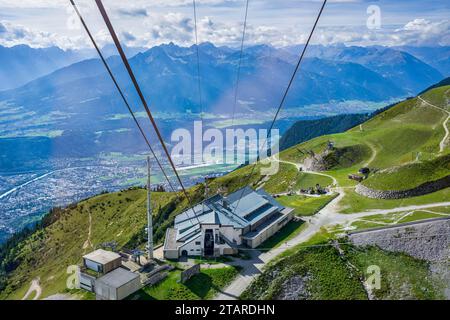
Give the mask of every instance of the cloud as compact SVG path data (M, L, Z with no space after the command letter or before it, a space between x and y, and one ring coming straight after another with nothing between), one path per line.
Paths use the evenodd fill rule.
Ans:
M424 19L415 19L398 28L384 26L377 30L370 30L365 26L318 26L311 43L326 45L335 44L358 45L386 45L390 46L399 45L450 45L450 21L443 21L431 22ZM123 39L127 45L136 45L149 47L163 43L173 42L181 45L188 46L194 44L194 23L191 16L173 12L161 15L152 14L144 20L145 29L151 30L143 34L133 33L132 37L124 34ZM300 30L296 25L280 27L281 26L257 25L248 22L245 41L246 45L263 44L269 44L280 47L289 45L305 43L310 30L308 26ZM199 42L211 42L217 45L237 46L241 42L242 30L242 22L218 21L209 16L202 16L197 22Z
M179 42L177 43L185 44L191 41L193 37L194 24L191 18L183 15L179 13L170 13L158 16L154 16L153 19L149 20L146 25L151 28L150 33L147 33L146 36L150 35L149 41L154 41L158 43L170 41Z
M144 25L151 30L143 35L137 36L135 43L148 47L163 43L172 42L176 43L180 45L188 46L194 44L194 21L190 16L172 12L164 15L151 15ZM198 35L199 42L211 42L217 45L235 45L240 42L242 34L242 23L219 22L208 16L203 16L197 21ZM278 38L279 34L276 28L265 26L260 26L256 27L248 25L247 30L246 43L262 43Z
M402 28L395 30L395 35L397 40L405 44L418 45L438 45L445 46L450 45L450 20L445 20L432 22L428 20L424 19L415 19L405 24Z
M19 1L13 0L2 0L1 6L3 7L22 8L61 8L66 6L68 4L63 1L45 0L38 0L40 1L32 0L23 0Z
M135 41L137 38L130 32L122 32L122 37L127 41L125 42Z
M7 31L6 27L1 23L0 24L0 34L6 33Z
M370 30L365 26L366 14L366 0L330 0L330 4L319 24L312 40L313 44L382 45L450 45L450 30L448 18L426 18L418 16L422 12L409 12L401 16L402 25L392 18L398 11L398 4L394 9L384 3L382 21L394 21L395 25L381 25L381 29ZM124 43L129 46L149 47L163 43L174 42L180 45L190 46L194 43L194 24L192 16L192 0L134 0L133 4L119 0L108 0L107 9L111 14L114 25ZM65 2L45 0L29 0L19 1L21 6L29 8L23 15L11 9L16 0L3 0L0 9L7 7L9 11L1 19L7 19L0 24L0 44L11 45L22 43L37 47L56 45L62 48L90 48L91 45L70 6ZM249 45L265 43L280 46L304 43L321 0L285 0L281 2L270 0L251 1L245 44ZM241 39L242 31L244 0L198 0L198 34L199 42L211 42L218 45L238 46ZM112 43L109 34L100 28L105 28L94 2L88 0L78 0L77 3L101 45ZM68 16L74 23L70 25L62 19L49 19L60 11L59 17ZM46 11L41 9L46 6L61 8ZM33 16L34 12L39 13L39 17ZM337 2L344 3L338 6Z
M148 15L148 13L146 9L144 8L125 9L121 8L123 9L118 9L117 11L121 16L134 17L147 17Z
M33 47L44 47L57 46L63 49L86 47L87 43L84 37L80 36L70 37L60 35L48 32L33 30L20 25L14 25L8 22L0 22L0 44L4 46L12 46L22 44L26 44Z
M408 22L403 28L398 30L399 31L403 30L412 31L417 31L422 30L425 28L429 27L430 23L428 20L424 19L415 19L415 20Z

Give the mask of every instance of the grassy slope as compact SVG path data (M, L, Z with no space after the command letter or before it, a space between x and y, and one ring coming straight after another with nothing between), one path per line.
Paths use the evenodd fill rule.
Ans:
M360 157L356 163L348 165L337 164L328 173L336 178L341 186L355 186L355 182L347 179L347 174L356 172L363 165L382 169L406 164L415 159L415 153L420 152L427 158L433 159L439 150L439 142L445 134L441 124L445 117L444 113L434 108L422 106L418 99L411 99L395 106L362 125L363 131L358 127L343 133L319 137L284 151L279 156L284 160L300 163L307 157L298 150L313 150L316 154L326 149L328 139L333 141L338 149L354 146L366 145L368 152ZM243 298L257 298L262 299L276 297L284 281L295 274L304 276L308 272L312 278L308 285L312 298L333 299L358 299L365 298L362 285L352 271L338 259L336 249L329 247L304 248L308 245L321 243L334 236L324 229L307 242L283 254L271 264L243 295ZM349 258L353 264L357 266L362 276L368 265L377 264L385 271L381 290L374 293L376 297L382 299L396 298L431 299L441 297L430 277L428 266L423 262L405 255L385 252L376 248L365 248L351 251ZM450 197L449 188L421 197L398 200L375 200L359 196L350 189L346 189L346 195L341 203L343 212L356 212L376 208L390 208L409 205L445 201ZM424 100L428 98L431 103L447 106L447 99L438 98L450 88L450 87L436 89L423 95ZM429 166L425 169L433 171L428 177L441 176L442 167ZM404 219L430 217L420 213L416 217L409 216ZM292 205L295 199L280 199L288 202ZM411 288L409 292L403 292L405 287ZM278 271L277 277L273 277L273 271ZM448 159L443 165L448 165Z
M437 106L445 109L449 111L450 111L450 86L448 85L446 86L442 86L432 90L430 90L421 95L423 99Z
M433 211L433 212L422 211L418 210L413 212L409 211L389 214L368 216L364 218L355 221L351 223L351 227L359 230L364 229L376 228L383 227L400 223L405 223L419 220L437 218L441 218L446 217L446 215L437 213L432 213L441 210L446 210L448 213L450 208L441 207L443 208L433 208ZM336 230L336 226L334 229Z
M282 159L294 162L302 162L305 157L298 149L309 149L317 153L324 150L328 140L332 140L339 149L354 145L366 144L371 150L375 149L377 153L368 164L371 154L367 154L360 163L346 168L337 166L328 172L339 180L340 186L352 186L356 183L347 179L347 175L357 171L361 165L382 168L404 165L413 160L413 152L421 152L433 160L437 153L439 142L445 134L441 124L445 114L434 108L424 107L416 98L399 104L376 117L363 125L363 132L356 128L345 133L326 136L317 138L287 150L280 155ZM341 299L356 299L361 298L359 290L363 287L353 278L353 273L331 257L336 254L334 248L309 248L305 246L319 244L334 236L324 229L307 242L288 251L275 260L244 294L242 298L275 298L285 280L295 274L304 276L308 271L313 278L308 285L312 298ZM381 289L373 291L377 299L434 299L442 297L431 277L426 263L403 254L389 253L376 248L355 248L347 246L347 258L356 266L362 276L369 265L377 264L383 269ZM416 204L447 201L450 196L449 188L425 196L399 200L375 200L359 196L350 189L346 189L346 195L341 203L343 212L356 212L376 208L391 208ZM421 169L430 171L427 178L441 177L448 163L448 158L437 160L441 165L417 164ZM442 92L448 92L450 87L434 89L439 92L426 93L423 97L435 105L444 102L441 106L448 106L447 100L438 99ZM416 212L402 219L403 222L438 216L427 212ZM339 277L347 279L342 281L346 287L337 289L328 284L340 284ZM408 172L404 169L403 175L417 175L417 171ZM273 279L272 270L281 272ZM422 177L414 177L410 182L415 183Z
M300 173L297 179L297 181L295 185L296 189L307 189L311 187L315 187L317 183L318 184L322 187L326 187L332 184L333 182L331 178L324 176L317 175L308 173Z
M377 299L439 299L443 297L439 286L431 276L427 263L403 254L386 252L375 247L358 248L350 245L345 245L345 254L343 259L334 247L322 244L324 246L297 249L286 257L270 265L251 285L242 295L242 299L272 299L277 297L286 281L294 276L307 277L306 286L309 293L308 299L368 299L360 279L366 280L369 275L365 272L370 265L378 265L381 270L381 288L372 291ZM347 262L356 267L356 271Z
M310 216L316 213L338 195L334 194L332 195L326 195L318 197L311 197L298 195L282 196L276 199L284 206L294 208L294 214L298 216ZM266 249L276 247L292 239L296 236L307 226L302 220L298 221L291 221L274 235L259 246L259 248Z
M410 165L420 152L420 161L433 160L439 152L439 143L445 134L442 124L446 116L444 112L432 107L423 104L415 97L400 103L376 116L362 125L362 132L359 126L343 133L336 134L319 137L286 150L280 153L280 159L300 163L307 157L298 150L313 150L316 154L325 150L328 140L333 141L338 150L354 146L367 146L362 156L355 157L358 162L345 166L338 164L326 172L336 178L342 187L356 186L356 182L347 178L348 174L355 173L363 166L380 169L386 169L397 166ZM348 213L374 209L393 208L398 206L447 201L450 195L448 188L432 194L408 199L396 200L382 200L370 199L357 195L353 189L345 189L345 196L341 202L341 211ZM429 174L422 174L422 178L415 176L414 171L405 170L405 175L410 175L408 180L403 178L395 182L397 187L418 181L422 182L433 176L441 177L444 169L448 166L448 157L439 167L428 166ZM437 88L423 94L423 98L440 107L449 109L448 104L450 93L450 86ZM444 151L444 155L449 154L450 150L448 146ZM394 181L386 176L386 184L389 184L389 180ZM417 166L426 167L415 161ZM380 178L379 185L384 184ZM371 181L370 177L367 182Z
M370 117L369 114L342 114L315 120L300 120L294 123L283 135L280 140L280 150L283 150L300 143L325 134L335 133L344 131L365 121Z
M341 213L351 213L364 211L374 209L389 209L414 205L422 205L431 203L444 202L448 201L450 198L450 187L436 192L421 196L409 198L391 200L371 199L360 195L349 189L346 190L346 194L339 204Z
M418 299L422 300L443 299L443 295L439 287L436 279L431 276L427 263L424 261L416 259L404 254L398 253L387 252L375 247L357 248L351 246L347 246L346 251L346 256L361 272L365 276L365 271L369 266L376 265L380 267L381 273L381 288L372 291L376 299L402 300L407 299Z
M357 275L350 272L344 262L339 256L337 250L331 247L316 247L303 249L271 266L260 275L242 295L242 299L272 299L276 298L282 288L285 281L295 276L308 276L307 286L310 293L309 299L365 299L366 295ZM277 274L274 278L273 274Z
M252 168L256 165L250 165L234 171L227 175L218 178L211 182L209 188L214 192L220 188L218 187L225 188L230 193L248 184L254 187L260 182L261 182L264 177L261 173L264 165L258 163L254 169ZM289 164L283 163L275 163L280 166L276 174L270 176L265 183L264 188L268 193L278 193L287 191L294 187L298 174L298 173L295 167Z
M21 298L28 288L31 280L39 276L44 297L65 290L66 270L69 265L81 263L81 256L89 251L93 247L82 248L88 238L89 226L89 211L92 219L90 243L95 247L106 241L117 241L119 247L128 246L131 239L135 238L141 234L146 222L145 207L146 191L141 189L137 189L117 193L100 195L79 203L76 207L65 209L59 219L49 226L36 232L16 248L15 258L21 261L17 269L11 273L7 289L1 293L1 298ZM153 199L157 205L163 207L175 199L174 195L166 193L153 193Z
M314 197L299 195L294 195L290 196L283 196L276 199L283 205L287 207L294 208L294 214L298 216L310 216L316 213L333 199L337 195L326 195L318 197Z
M363 131L360 131L359 126L342 133L319 137L286 150L280 154L282 159L293 161L301 161L306 157L298 153L298 149L312 150L317 153L325 149L328 140L333 141L338 148L357 145L371 145L377 150L377 154L371 166L381 168L403 164L412 160L411 153L420 151L425 154L436 153L439 149L439 141L444 137L444 131L441 124L445 117L445 113L434 108L423 105L418 99L414 98L400 103L376 116L362 125ZM433 101L437 100L443 103L439 92L450 90L450 86L436 89L423 95L424 99L433 97ZM371 151L365 157L367 161L372 152Z
M449 175L450 173L450 154L446 155L432 160L408 164L395 168L375 173L367 179L363 181L363 185L378 190L407 190L418 186L426 182L440 179Z
M145 287L130 298L132 299L136 297L142 300L189 300L210 299L222 288L223 288L232 281L239 271L233 267L226 267L224 268L215 268L202 270L201 273L191 278L185 284L179 283L180 275L180 270L175 271L170 273L168 277L153 287Z

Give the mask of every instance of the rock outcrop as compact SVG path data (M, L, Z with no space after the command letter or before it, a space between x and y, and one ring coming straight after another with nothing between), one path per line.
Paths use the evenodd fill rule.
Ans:
M394 252L402 252L419 259L425 260L429 262L430 272L438 278L442 284L444 293L447 299L450 299L450 219L438 219L440 220L427 221L411 224L390 228L357 232L349 234L349 239L353 244L358 246L375 245L384 250Z
M349 238L352 243L358 246L371 245L376 245L384 250L398 252L403 252L414 257L432 262L444 260L450 258L450 219L441 219L437 220L427 221L389 228L350 233Z

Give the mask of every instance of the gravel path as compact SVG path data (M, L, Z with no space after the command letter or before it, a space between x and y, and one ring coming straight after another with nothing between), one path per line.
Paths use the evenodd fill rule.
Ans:
M30 287L22 299L23 300L27 300L34 291L35 293L35 297L34 295L33 300L38 300L42 292L42 290L40 286L40 279L38 278L32 280Z
M423 97L418 96L418 99L423 103L432 107L436 108L445 113L449 115L448 116L443 122L443 127L445 131L445 135L441 141L440 144L440 153L442 153L445 147L446 141L448 139L449 135L449 130L447 126L447 123L450 118L450 112L444 109L434 105L428 102L422 98Z
M83 249L85 250L89 248L89 247L93 247L91 241L92 222L92 218L91 211L88 212L89 216L89 220L88 233L87 238L83 245Z
M370 148L372 152L371 156L367 162L362 166L365 167L369 167L369 166L375 159L377 155L377 151L374 145L371 143L367 141L365 141L365 144Z

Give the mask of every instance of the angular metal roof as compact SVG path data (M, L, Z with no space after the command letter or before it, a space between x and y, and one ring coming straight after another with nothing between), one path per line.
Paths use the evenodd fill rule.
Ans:
M178 215L175 219L174 227L177 230L176 241L188 241L193 237L197 237L201 229L199 224L213 224L231 226L235 228L244 228L275 212L285 208L278 203L268 194L262 190L255 191L249 187L245 187L225 197L217 195L207 199L201 204L195 206L194 210L189 209Z
M232 211L239 216L244 218L257 210L265 205L269 203L265 198L255 192L246 195L234 202L229 205Z

